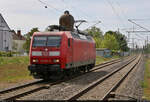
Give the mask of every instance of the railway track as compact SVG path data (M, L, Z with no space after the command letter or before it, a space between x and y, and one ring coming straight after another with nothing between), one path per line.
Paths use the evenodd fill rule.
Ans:
M122 95L117 93L116 91L124 81L129 75L130 73L134 73L135 70L139 70L138 69L143 60L142 55L141 56L137 62L136 64L135 62L135 65L131 67L131 69L124 75L122 79L119 80L116 84L115 86L114 84L114 88L113 86L105 96L103 99L103 100L107 100L105 99L112 101L117 99L116 96L127 97L128 99L137 100L138 101L142 99L139 98L137 99L133 97L128 95L128 94L126 95Z
M63 80L55 82L51 83L53 82L46 82L46 84L44 80L40 80L38 81L37 81L30 83L15 87L1 91L0 92L0 100L13 100L17 99L21 97L23 97L32 93L39 91L43 89L46 89L53 85L55 85L65 81L66 80ZM108 61L99 65L96 65L91 71L84 73L81 74L81 75L92 72L93 71L98 69L103 68L110 65L117 63L121 61L121 59L114 59L116 60ZM79 76L74 76L77 77Z
M112 96L115 96L111 93L115 90L116 90L123 81L133 69L133 67L134 69L139 62L141 57L142 56L138 56L138 57L131 60L125 65L121 66L115 70L103 77L97 80L86 87L84 89L80 90L79 91L68 98L65 100L106 100Z
M70 89L71 87L71 91L73 87L73 90L77 88L75 87L78 87L78 85L83 83L84 81L85 80L81 81L81 83L80 80L82 80L82 79L87 77L88 75L88 78L90 73L91 75L89 76L93 75L92 76L94 75L91 73L95 72L94 73L100 69L100 70L104 70L105 68L105 70L110 69L114 66L111 66L111 67L107 66L107 68L105 67L104 69L102 68L96 69L98 70L93 70L93 72L89 73L91 72L87 72L87 76L86 74L83 74L74 78L73 78L70 80L65 81L56 85L52 86L47 90L48 89L40 91L36 93L31 94L28 96L23 97L16 100L38 100L36 99L41 100L53 100L57 99L57 100L61 99L59 100L63 100L66 98L61 98L65 96L67 97L73 92L67 91L69 87ZM131 60L134 58L127 58L125 62L129 60L129 59ZM70 86L71 83L73 86ZM124 64L126 63L122 63L120 64ZM65 93L63 92L64 90L65 92ZM52 93L51 95L49 94ZM51 96L46 96L49 95ZM58 98L57 96L58 94ZM101 74L100 75L101 77ZM48 98L45 98L46 97Z
M40 81L36 81L29 83L18 86L4 90L0 91L0 100L9 100L14 99L18 97L20 97L26 94L30 94L28 93L33 92L40 90L47 87L41 85L39 85L45 82L42 80L38 80ZM38 85L40 86L37 86Z

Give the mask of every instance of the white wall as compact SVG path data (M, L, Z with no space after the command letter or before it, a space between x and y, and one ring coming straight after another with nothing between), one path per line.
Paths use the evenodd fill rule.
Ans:
M5 21L2 17L0 13L0 49L1 51L5 51L7 47L9 49L7 50L12 50L12 32L10 32L10 29Z
M13 45L14 43L18 46L16 46L17 49L13 51L15 51L19 52L24 53L25 51L23 47L23 46L25 42L25 40L13 40Z

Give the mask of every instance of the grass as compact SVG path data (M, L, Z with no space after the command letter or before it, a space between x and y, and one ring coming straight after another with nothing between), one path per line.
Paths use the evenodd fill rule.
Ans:
M99 64L104 62L107 61L117 58L119 58L119 56L114 56L110 58L105 58L100 56L96 56L96 64Z
M29 76L29 72L27 68L27 67L29 64L29 57L27 56L22 56L20 57L0 57L0 83L16 83L20 81L29 80L33 79L32 76ZM96 58L96 64L99 64L106 61L110 60L114 58L118 58L118 56L115 56L111 58L106 58L98 56Z
M28 64L29 62L29 57L27 56L22 56L18 57L0 57L0 67L1 65L12 64L18 64L19 63L24 64Z
M145 82L141 82L141 86L143 87L144 91L144 98L147 98L145 99L150 100L150 59L147 59L146 61L145 68L144 81Z
M29 80L32 79L32 76L29 76L29 72L27 68L27 67L29 63L29 58L27 56L23 56L21 57L0 57L0 83L14 83L25 80Z

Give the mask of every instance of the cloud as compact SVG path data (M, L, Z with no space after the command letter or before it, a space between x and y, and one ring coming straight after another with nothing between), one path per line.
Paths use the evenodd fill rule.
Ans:
M110 4L105 0L41 0L48 4L48 9L44 8L45 5L41 4L38 0L0 0L0 12L4 17L8 24L12 29L21 29L23 33L24 34L28 32L31 28L35 27L39 27L40 30L44 30L48 25L53 24L58 24L58 20L61 14L63 14L64 10L69 10L73 16L77 19L84 19L90 21L94 21L98 20L102 21L103 24L96 25L99 27L104 31L112 30L114 31L118 29L118 28L123 29L125 24L126 29L127 28L131 28L132 24L127 21L127 19L138 18L146 18L150 17L150 13L148 11L150 8L149 3L150 5L150 1L148 0L109 0L112 4L115 9L115 13L113 10ZM83 25L82 29L86 28L89 25ZM148 26L150 22L147 22L143 25ZM142 25L144 23L138 22ZM119 15L119 18L116 16Z

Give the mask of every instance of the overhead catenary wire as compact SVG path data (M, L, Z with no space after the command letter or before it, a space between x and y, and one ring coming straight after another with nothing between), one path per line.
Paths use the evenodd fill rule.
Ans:
M144 32L144 31L140 31L138 30L138 31L136 31L133 29L133 31L128 31L128 32L135 33L136 36L138 37L141 38L146 41L146 39L145 36L141 36L141 34L142 32ZM133 21L135 19L128 19L129 22L131 22L133 24L145 30L145 32L150 32L150 30ZM140 35L138 33L140 33ZM141 33L140 32L141 32ZM143 34L142 35L143 35Z
M97 25L98 24L102 22L100 21L97 22L93 25L92 25L85 29L86 30L92 27Z
M122 14L125 19L128 20L128 18L125 13L123 9L121 7L120 3L116 1L115 1L118 6L119 7Z
M44 2L45 1L38 0L39 2L45 5L45 8L49 7L55 9L57 12L62 13L62 11L53 6L49 4Z
M127 20L132 23L141 28L149 32L150 30L134 22L130 19Z
M81 13L83 16L91 19L90 17L92 17L86 13L82 10L76 7L74 7L74 5L69 4L69 6L67 6L67 2L66 4L65 0L61 0L66 6L67 7L71 9L73 9L78 10L76 9L80 10L77 12L81 12Z
M125 25L124 22L123 22L121 17L120 17L112 3L113 2L111 2L108 0L105 1L111 6L109 7L111 7L113 12L119 20L117 21L120 22L123 26L125 29Z
M77 10L77 8L79 13L80 11L82 16L83 15L85 17L90 19L93 18L95 19L96 17L97 21L96 21L97 23L100 19L96 16L92 16L83 11L83 10L76 7L74 7L74 5L69 4L71 5L67 6L67 2L66 4L65 0L61 0L66 6L67 7L71 6L69 7L72 9L73 9ZM105 26L103 27L107 28L103 22L101 22L102 26ZM92 22L88 21L87 24L88 24ZM76 12L76 14L77 14L77 13Z
M147 39L137 34L134 34L140 38L142 38L143 40Z
M64 1L66 0L61 0L64 5L65 5L65 9L63 10L68 9L69 9L69 11L74 9L71 8L75 8L75 12L78 17L80 18L82 17L78 15L78 11L76 11L76 8L72 6L70 5L72 4L66 5L68 4ZM82 14L83 14L83 13L82 12Z
M147 19L129 19L132 20L137 21L141 21L150 20L150 18L145 18Z
M69 7L65 2L64 0L60 0L63 2L65 10L64 8L65 11L67 7L68 9Z
M74 6L69 4L68 6L66 2L64 1L66 0L60 0L64 3L65 7L69 7L67 8L71 7L69 8L76 10L78 9L79 14L80 13L80 11L83 16L80 16L80 18L83 17L90 19L92 18L95 19L96 17L97 21L99 21L98 17L94 16L92 16L82 10L82 9L75 7ZM59 9L52 5L51 5L43 0L38 0L39 2L45 6L45 8L51 8L55 10L56 11L58 12L56 13L60 13L64 12L64 8L63 10ZM107 29L106 24L105 26L104 22L99 23L105 28ZM90 21L87 23L88 25L89 26L91 22ZM76 14L77 14L77 13L76 12Z

